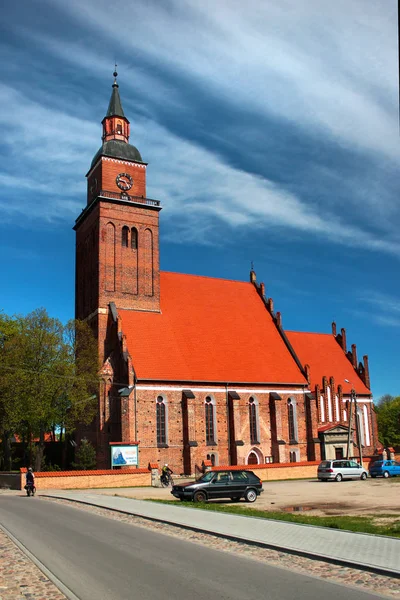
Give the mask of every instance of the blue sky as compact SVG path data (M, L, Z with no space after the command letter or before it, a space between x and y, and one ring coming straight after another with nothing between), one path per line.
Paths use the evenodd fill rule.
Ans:
M0 87L2 142L0 146L0 246L3 270L0 306L6 313L26 313L41 306L64 321L74 316L74 221L86 203L86 171L101 142L101 124L110 98L114 60L118 63L120 89L124 110L131 123L131 140L147 163L147 196L161 200L161 268L167 270L247 281L251 262L282 315L285 329L330 332L332 319L347 330L348 344L356 343L359 356L369 354L373 394L377 400L383 393L400 394L398 338L400 334L400 244L397 7L396 0L248 0L202 0L113 0L22 0L4 4L0 29L2 65Z

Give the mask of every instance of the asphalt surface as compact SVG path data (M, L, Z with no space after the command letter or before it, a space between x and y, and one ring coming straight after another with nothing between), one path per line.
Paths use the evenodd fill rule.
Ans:
M0 523L28 549L53 574L80 600L115 600L137 598L144 600L163 600L167 597L179 600L209 600L216 597L225 600L242 600L247 597L256 600L318 600L322 597L326 600L366 600L376 598L376 595L260 563L252 560L214 550L141 528L119 522L71 507L36 498L14 497L2 497L0 501Z

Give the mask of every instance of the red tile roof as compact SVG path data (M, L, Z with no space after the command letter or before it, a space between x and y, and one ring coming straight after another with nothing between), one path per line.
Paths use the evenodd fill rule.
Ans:
M336 386L342 385L343 393L349 394L353 386L357 394L366 394L370 395L371 393L360 378L332 334L307 333L286 331L287 336L302 364L310 364L311 388L317 384L322 385L322 380L325 375L327 378L334 377ZM346 383L344 379L348 379L350 383Z
M161 313L119 310L122 321L122 331L127 337L127 345L137 377L144 380L246 383L306 383L303 375L287 349L269 313L254 286L250 283L168 272L161 272Z

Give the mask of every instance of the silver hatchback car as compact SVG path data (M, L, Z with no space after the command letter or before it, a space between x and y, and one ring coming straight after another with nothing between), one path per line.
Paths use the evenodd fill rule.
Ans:
M325 460L319 464L317 474L318 480L325 481L333 480L339 482L345 479L357 479L366 480L368 475L368 471L355 461L343 459L337 460Z

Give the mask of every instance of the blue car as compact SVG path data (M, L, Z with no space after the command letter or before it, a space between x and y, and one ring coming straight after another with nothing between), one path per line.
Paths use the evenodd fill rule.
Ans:
M393 460L380 460L382 461L377 461L371 464L369 468L369 473L372 478L379 476L386 478L399 475L400 477L400 463Z

